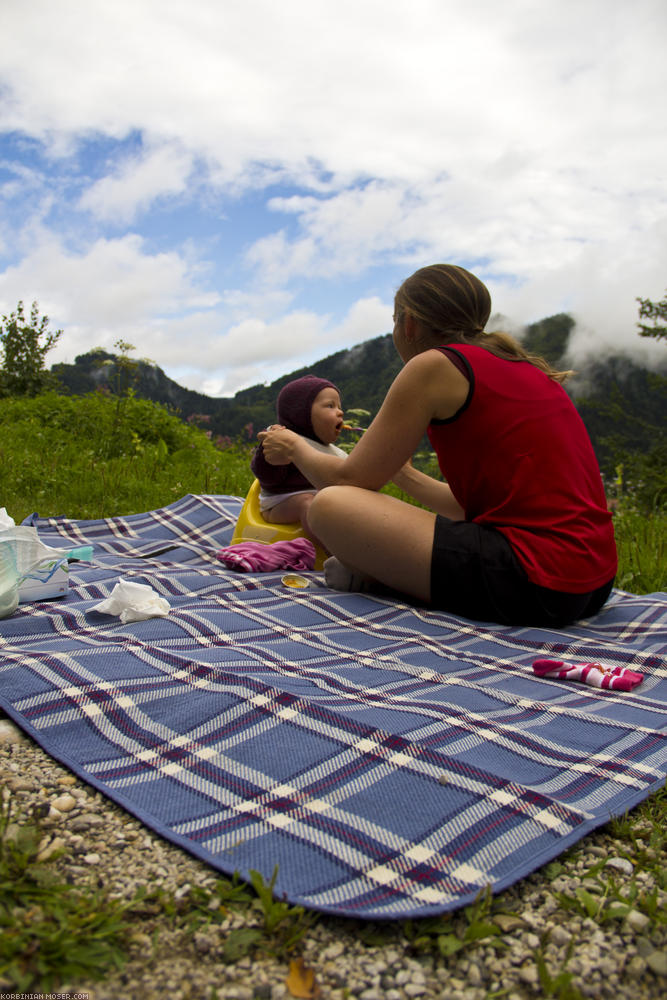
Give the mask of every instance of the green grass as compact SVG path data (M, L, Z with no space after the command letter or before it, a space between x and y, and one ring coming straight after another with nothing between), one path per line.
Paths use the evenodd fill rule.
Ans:
M52 393L31 399L0 400L0 465L3 487L1 503L18 523L31 513L85 519L138 513L167 505L187 493L225 493L244 496L252 480L247 443L235 445L223 452L214 446L203 431L181 421L161 406L129 397L121 400L109 396L63 397Z
M634 509L629 510L621 508L614 514L614 522L619 563L616 586L621 589L640 594L667 591L667 515L663 512L642 513Z

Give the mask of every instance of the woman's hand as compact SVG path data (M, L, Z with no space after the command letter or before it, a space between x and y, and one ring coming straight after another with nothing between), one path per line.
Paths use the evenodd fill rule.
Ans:
M259 433L258 438L261 445L265 459L271 465L282 465L291 463L295 445L299 438L297 434L281 425L272 425L265 430Z

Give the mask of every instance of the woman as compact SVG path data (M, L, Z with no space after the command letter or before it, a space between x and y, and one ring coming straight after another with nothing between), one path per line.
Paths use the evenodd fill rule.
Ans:
M563 625L598 612L610 594L617 566L613 528L595 455L581 418L560 383L570 374L553 370L544 360L529 355L507 334L483 333L492 306L487 288L475 275L453 264L423 267L405 281L396 294L393 338L404 365L395 379L375 420L346 459L316 454L288 430L276 427L261 436L267 461L278 465L291 460L320 491L310 507L310 526L335 558L326 566L326 582L340 589L372 588L378 583L438 608L470 618L512 624ZM427 431L446 483L434 479L411 467L410 458ZM376 491L390 480L429 509L421 509Z

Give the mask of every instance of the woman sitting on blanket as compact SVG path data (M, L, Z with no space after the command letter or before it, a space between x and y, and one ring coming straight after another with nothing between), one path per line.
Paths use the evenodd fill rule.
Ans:
M351 590L389 588L438 608L476 620L560 627L598 612L610 594L617 566L613 528L595 455L583 422L561 384L570 373L556 371L543 359L530 355L508 334L483 332L491 310L490 292L478 278L458 265L435 265L419 269L400 286L395 298L393 341L404 364L370 427L346 459L318 453L293 432L279 426L259 435L269 464L293 463L319 491L309 508L309 525L333 556L325 564L325 579L331 588ZM434 447L445 483L415 470L410 460L425 431ZM423 509L377 491L390 480L427 508Z

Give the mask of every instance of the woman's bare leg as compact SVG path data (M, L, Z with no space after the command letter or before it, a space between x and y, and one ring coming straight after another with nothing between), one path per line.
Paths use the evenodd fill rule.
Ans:
M431 587L430 580L435 518L432 512L414 506L387 495L350 486L333 486L321 490L314 499L309 512L310 525L329 552L350 569L368 576L393 589L426 602L430 600Z

